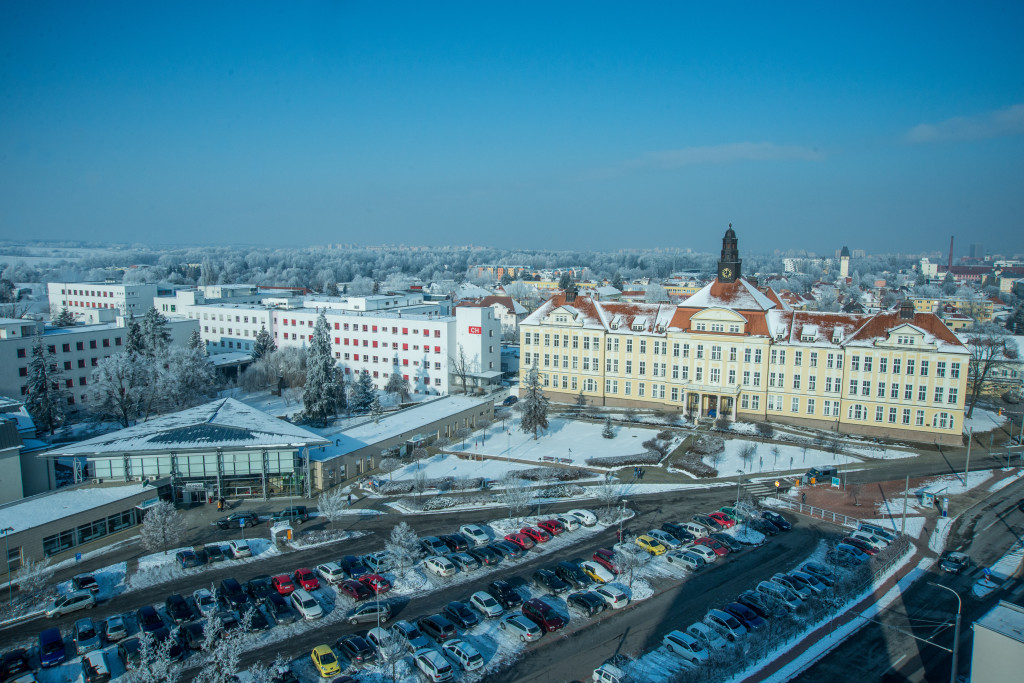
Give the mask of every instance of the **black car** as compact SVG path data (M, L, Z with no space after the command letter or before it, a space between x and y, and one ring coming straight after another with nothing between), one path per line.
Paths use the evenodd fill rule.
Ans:
M456 533L452 534L446 535L440 537L443 543L453 552L464 552L469 549L470 545L467 539L460 534Z
M309 513L306 506L291 506L278 513L275 513L272 517L272 522L277 522L284 521L298 525L309 520Z
M358 665L365 665L376 661L376 650L366 639L358 635L346 635L338 639L336 643L336 649L352 663Z
M539 569L533 575L533 581L535 586L556 595L565 592L569 589L569 584L552 571L547 569Z
M662 524L661 529L683 543L692 542L696 537L690 532L680 525L672 522L667 522Z
M357 579L361 576L370 573L368 569L362 562L359 557L352 555L346 555L339 560L339 564L346 575L353 579Z
M249 528L254 526L259 523L259 515L251 511L240 511L216 520L216 524L219 529L228 529Z
M147 605L142 607L138 610L136 615L139 626L142 631L148 633L154 632L160 628L164 628L165 626L163 621L156 609L151 606Z
M486 590L492 596L506 609L511 609L521 605L523 601L521 596L509 582L501 580L490 582Z
M267 618L254 602L248 602L242 609L241 616L243 620L248 620L248 628L253 631L263 631L269 629L271 625Z
M88 590L95 595L99 592L100 586L96 579L90 574L81 574L73 577L71 581L75 590Z
M777 512L767 510L762 512L762 518L768 521L778 528L783 531L788 531L792 529L792 524Z
M732 536L728 534L720 532L714 532L707 535L711 538L726 546L731 552L737 552L743 549L745 547Z
M788 613L785 607L777 602L770 599L763 594L752 590L748 590L740 594L737 598L736 602L749 608L759 616L767 619L784 616Z
M124 638L118 643L117 650L118 656L121 661L123 666L127 668L138 663L141 657L141 643L138 637Z
M417 627L426 635L440 644L457 637L458 635L454 624L446 617L439 614L425 616L417 621Z
M580 567L578 561L561 561L554 567L554 571L557 576L577 590L589 588L593 583L593 581Z
M472 548L465 552L472 557L483 566L491 566L499 564L502 560L502 555L494 549L483 545L482 547Z
M516 396L510 395L503 400L502 403L503 406L510 406L514 405L518 402L518 398Z
M185 649L179 639L173 635L171 631L166 626L162 626L151 633L155 642L158 646L169 640L171 645L167 651L170 658L176 660L182 658L185 653Z
M774 536L779 534L780 530L772 523L765 519L752 518L748 522L748 526L756 531L769 536Z
M268 612L274 619L277 624L286 624L295 622L299 617L296 611L290 607L286 598L276 593L272 593L267 598L264 604Z
M723 608L726 612L735 616L748 631L755 631L760 629L767 624L764 618L759 615L748 606L741 603L734 602L728 604Z
M444 615L461 628L466 629L470 628L478 624L480 620L479 615L463 602L455 601L448 603L444 610Z
M206 562L220 562L225 560L226 556L222 547L218 545L209 545L211 546L206 546L204 550Z
M238 581L232 578L228 578L221 581L218 593L218 598L225 609L241 609L249 600Z
M216 612L216 618L219 623L219 631L224 632L230 631L240 627L240 622L236 617L234 612L227 611Z
M523 549L508 541L500 540L488 544L488 547L501 555L503 559L510 560L514 560L521 556L524 551Z
M258 603L263 603L268 596L276 592L272 584L272 578L268 575L262 575L249 580L244 584L244 590L252 599Z
M591 617L604 611L608 606L607 602L599 595L591 591L581 591L570 594L567 599L567 603L569 607L574 607L589 617Z
M194 616L193 611L184 597L179 594L172 594L165 600L165 609L167 614L175 624L181 624L192 620Z
M25 673L31 673L33 670L29 663L27 651L20 648L4 653L0 661L0 681L6 682L18 677Z
M184 644L189 650L196 651L201 651L205 644L205 630L203 621L194 621L181 626L179 630L179 636Z

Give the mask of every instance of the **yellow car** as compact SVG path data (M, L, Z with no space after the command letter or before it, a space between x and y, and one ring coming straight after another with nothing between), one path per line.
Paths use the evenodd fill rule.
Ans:
M318 645L311 651L311 657L314 665L322 678L326 678L341 673L341 669L337 657L328 645Z
M635 542L638 546L653 555L660 555L667 552L667 548L661 542L650 536L645 534L636 537Z

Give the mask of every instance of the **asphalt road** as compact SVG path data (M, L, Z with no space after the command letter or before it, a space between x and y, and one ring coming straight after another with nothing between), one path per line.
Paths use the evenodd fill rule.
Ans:
M951 649L953 641L953 620L957 606L956 598L949 591L931 584L939 584L957 591L963 602L958 674L968 674L970 670L972 631L970 626L1003 598L1019 604L1024 593L1024 580L1011 578L1001 588L983 598L974 597L970 588L982 576L981 567L991 565L1024 535L1024 512L1019 511L1016 504L1024 495L1024 479L1008 486L963 514L949 539L948 548L968 553L974 564L971 570L960 576L948 574L934 567L929 574L916 582L878 618L887 626L870 623L795 680L801 683L829 683L845 679L853 668L861 679L895 683L923 681L943 682L950 680L951 654L937 647L924 643L891 628L898 628Z

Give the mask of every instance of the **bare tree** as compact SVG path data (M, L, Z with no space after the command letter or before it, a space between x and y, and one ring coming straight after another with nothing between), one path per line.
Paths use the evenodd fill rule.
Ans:
M853 499L855 506L860 506L859 499L862 489L862 485L857 483L847 485L847 492L849 496Z
M519 518L532 501L534 492L529 488L528 482L521 479L513 472L509 471L502 477L501 482L503 489L498 492L495 497L498 502L509 507L509 518Z
M186 529L186 523L183 517L170 502L161 500L146 510L143 520L140 534L143 545L149 550L162 550L165 555L174 544L180 542Z
M633 486L630 484L619 481L616 474L609 472L600 483L592 487L596 497L604 506L606 513L609 513L612 506L617 505L621 498L625 496Z
M28 594L37 592L49 585L55 570L50 564L49 558L39 561L34 560L30 557L25 557L20 567L14 576L14 582L20 592Z
M329 491L322 493L318 496L317 503L319 513L334 527L334 523L343 517L348 506L346 493L345 495L340 487L335 487Z
M461 385L463 393L467 393L467 387L469 371L469 362L463 345L459 343L455 355L449 359L450 363L451 373L457 378Z
M975 407L990 378L992 371L1005 362L1018 360L1018 349L1004 328L994 324L976 324L967 337L967 347L970 355L968 365L968 384L967 419L971 418Z
M455 433L456 440L462 441L462 449L464 450L466 445L466 441L472 433L472 431L469 427L463 426L457 429Z
M741 458L745 465L745 467L750 467L752 463L753 458L756 454L757 450L757 444L748 442L741 448L740 453Z

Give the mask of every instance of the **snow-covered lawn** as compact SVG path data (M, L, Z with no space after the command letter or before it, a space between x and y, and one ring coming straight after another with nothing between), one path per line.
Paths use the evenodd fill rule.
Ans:
M487 429L487 437L480 443L482 437L478 434L466 441L453 443L450 449L545 464L543 458L548 457L570 460L573 465L584 466L586 458L640 454L647 450L641 443L655 437L661 430L635 427L613 426L616 438L606 439L601 436L604 425L559 418L550 419L548 430L540 432L537 440L532 439L534 435L521 432L519 417L507 422L503 433L501 423L497 422Z
M842 454L835 455L830 452L802 446L763 443L744 439L726 439L724 452L716 456L705 456L702 461L716 468L722 476L732 475L741 469L744 473L766 473L795 470L804 470L823 465L848 465L862 461ZM740 455L746 447L752 444L758 449L747 462Z
M963 427L965 431L970 430L975 433L982 433L990 431L1000 426L1008 420L1008 416L1004 415L1000 415L996 412L979 407L975 407L971 418L965 418Z
M459 479L482 478L493 480L500 480L506 472L531 468L535 466L520 463L488 458L480 460L463 459L453 454L440 454L408 464L388 475L388 480L413 480L418 476L423 476L429 479L448 477Z

